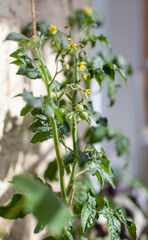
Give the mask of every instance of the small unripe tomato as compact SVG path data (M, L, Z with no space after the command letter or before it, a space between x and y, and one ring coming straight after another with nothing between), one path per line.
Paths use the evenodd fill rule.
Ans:
M88 120L88 116L87 112L81 112L80 115L81 119L86 120Z
M73 116L72 113L68 113L66 116L66 120L72 120Z
M61 108L60 111L63 115L64 114L66 110L67 109Z
M76 104L75 109L77 111L83 111L84 109L83 105L81 104Z

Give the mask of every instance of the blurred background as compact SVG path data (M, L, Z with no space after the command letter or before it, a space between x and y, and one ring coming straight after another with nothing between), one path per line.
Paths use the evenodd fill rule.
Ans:
M146 0L138 1L140 0L111 0L113 1L105 0L101 1L97 0L93 2L94 8L100 9L105 16L105 23L102 28L97 31L106 35L112 47L115 54L120 54L133 66L133 72L132 76L128 77L128 86L126 87L123 81L120 81L122 88L118 90L115 104L112 108L107 107L109 104L106 96L106 92L107 85L103 87L103 91L99 101L95 100L96 107L102 111L103 115L108 117L110 125L116 126L116 128L121 130L125 135L129 137L131 150L129 169L130 173L140 178L144 184L148 185L148 104L148 74L148 64L147 60L148 54L148 30L147 26L148 22L148 1ZM113 159L115 165L123 166L123 158L117 158L113 147L113 143L110 144L106 143L105 148L108 152L109 156Z
M114 53L122 55L133 68L133 74L128 79L128 87L125 86L123 80L119 81L122 86L117 92L117 97L115 105L110 108L107 96L107 83L103 84L102 93L93 97L95 109L101 112L103 116L107 117L110 125L114 126L130 139L130 147L131 151L128 172L132 175L139 178L143 184L148 185L148 59L148 0L74 0L74 7L77 8L84 6L89 6L102 12L105 17L105 22L103 26L96 31L98 35L102 33L106 36L112 47ZM30 136L26 130L29 125L30 119L22 120L19 115L21 109L24 105L23 100L12 98L17 94L22 92L25 87L38 92L41 88L44 92L41 81L36 85L24 78L15 75L17 68L9 64L11 60L8 56L17 49L17 43L9 41L4 41L8 33L14 31L22 31L26 25L31 21L31 14L29 1L17 0L0 0L0 71L1 75L0 82L1 89L0 102L0 204L4 204L9 200L12 190L8 181L10 181L14 175L24 171L41 175L50 159L49 154L54 155L52 144L49 149L48 145L44 144L33 146L29 144ZM44 20L60 28L66 24L66 19L69 9L68 10L67 0L35 0L37 21ZM20 235L23 229L26 233L22 236L21 240L38 240L41 236L34 235L30 230L30 219L28 215L25 221L16 220L17 228L14 226L14 222L0 219L1 228L8 232L10 228L14 240L20 240ZM115 168L123 169L125 161L125 156L119 158L116 155L113 142L108 143L104 141L103 146L106 150ZM48 65L55 59L51 51L47 49L46 56L46 61ZM91 54L95 55L98 45ZM99 87L93 83L93 90Z

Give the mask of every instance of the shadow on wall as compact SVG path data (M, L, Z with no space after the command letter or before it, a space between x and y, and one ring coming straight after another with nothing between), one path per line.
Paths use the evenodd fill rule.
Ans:
M46 152L42 151L41 150L41 144L30 144L31 135L27 129L30 123L30 116L25 117L22 124L18 124L17 121L17 117L11 117L10 112L8 111L5 118L4 123L3 137L0 141L0 166L4 166L0 169L0 181L4 181L6 177L8 181L10 181L15 173L15 175L24 172L24 171L30 174L37 175L36 170L39 166L49 154L53 148L53 147L52 143L51 146ZM0 203L2 204L6 202L10 197L11 192L12 194L12 189L10 186L6 191L0 198Z

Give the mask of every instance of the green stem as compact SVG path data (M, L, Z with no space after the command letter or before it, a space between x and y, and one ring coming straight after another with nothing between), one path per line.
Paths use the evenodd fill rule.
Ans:
M75 116L74 115L73 122L72 130L73 146L73 151L76 157L76 158L73 163L72 168L72 170L69 182L67 189L67 195L69 195L69 193L70 193L74 183L76 171L77 165L77 154L78 156L77 152L78 148L77 144L78 146L77 131L77 121ZM76 50L75 59L75 71L74 82L77 83L79 78L78 61L78 53ZM74 106L77 94L77 92L75 91L73 92L72 105L72 111L74 111Z
M60 151L58 135L57 124L55 118L52 116L50 116L49 115L52 128L54 143L55 150L57 158L57 163L58 163L60 178L60 184L62 197L65 201L66 197L65 184L64 169L63 165ZM50 83L51 79L49 79L45 66L42 59L41 51L39 49L39 54L38 54L40 62L42 67L45 80L47 90L48 94L48 97L49 103L52 107L51 89Z
M76 158L73 163L72 168L72 170L69 182L67 189L67 194L68 196L73 186L74 182L75 176L77 165L77 128L76 119L74 116L73 125L72 133L73 143L73 151L76 156Z
M55 119L51 118L52 131L53 131L54 144L57 158L58 168L59 166L60 179L60 183L62 198L65 199L66 199L65 183L64 170L64 169L61 156L59 145L58 133L57 126L55 118L53 118Z

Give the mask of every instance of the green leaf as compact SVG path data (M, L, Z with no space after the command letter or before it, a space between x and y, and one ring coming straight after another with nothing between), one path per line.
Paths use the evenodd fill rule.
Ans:
M105 117L100 117L98 121L96 122L102 125L103 127L107 127L108 123L108 119Z
M30 106L35 107L43 107L44 103L45 103L45 99L42 97L39 98L38 96L37 98L33 96L31 92L30 92L25 89L24 90L22 96L23 98Z
M26 104L26 106L22 108L20 115L23 116L27 115L32 109L32 106L28 104Z
M34 230L34 233L38 233L42 231L45 227L46 225L42 223L40 223L38 222Z
M20 66L20 67L17 73L19 75L23 75L31 79L34 79L41 78L41 75L39 71L38 72L38 67L36 65L36 63L35 65L37 59L33 59L29 57L25 49L26 48L21 48L17 50L10 55L12 57L18 60L11 62L12 63Z
M93 73L93 77L95 78L101 88L101 85L105 77L105 76L104 72L100 69L96 69L98 70L94 70Z
M93 226L94 222L99 218L99 216L96 210L92 209L88 203L85 203L85 204L82 209L81 216L81 220L82 224L83 232L87 232L85 231L92 226Z
M14 64L18 66L22 66L24 64L22 60L16 60L10 63L13 64Z
M124 81L127 87L127 77L125 71L121 69L117 68L115 70L120 74Z
M76 157L74 153L69 151L68 150L64 156L64 160L63 158L64 162L64 165L67 165L73 162Z
M95 23L92 17L92 16L88 17L87 18L85 24L88 25L94 24Z
M45 240L59 240L57 238L53 236L49 236L49 237L42 239Z
M92 193L88 193L88 201L86 202L82 208L81 215L81 220L82 224L83 232L86 232L87 229L92 226L99 217L99 216L98 212L94 209L93 208L97 207L97 202L95 197Z
M80 214L81 212L81 210L83 206L88 198L88 191L94 191L93 188L92 184L91 183L89 178L88 180L88 178L84 176L82 179L76 181L75 184L75 191L73 201L73 205L74 211L76 214Z
M105 137L106 135L106 128L100 125L101 126L99 126L95 128L94 129L92 133L92 136L90 136L90 143L94 143L102 141Z
M31 62L28 63L24 64L19 68L19 69L16 74L19 75L23 75L27 77L27 78L34 79L41 78L41 75L39 71L38 71L36 66Z
M59 124L58 127L58 131L59 129L60 133L66 136L68 136L70 132L70 127L67 121L65 119L63 123L64 124Z
M52 88L51 88L53 92L59 92L62 88L63 84L58 82L57 80L54 80L52 84Z
M109 214L107 218L108 222L107 221L108 229L108 230L111 240L115 240L119 237L121 229L121 224L117 217L111 214Z
M28 213L26 212L25 214L24 210L25 204L25 199L23 195L19 194L15 194L11 196L11 201L7 204L9 205L4 206L0 206L0 216L6 219L12 219L21 218L26 217L24 216Z
M72 235L73 229L73 225L72 221L69 221L65 228L65 234L69 240L74 240L73 233Z
M105 37L102 33L98 38L99 41L106 43L107 46L110 47L110 45L106 37L106 35Z
M54 107L54 111L56 115L57 116L60 123L63 123L64 119L63 121L63 118L62 114L59 109L55 108Z
M83 167L85 163L87 163L89 160L88 156L80 150L76 151L78 152L78 159L79 167Z
M102 189L103 189L104 183L104 181L99 171L96 171L95 175L97 178L100 184Z
M39 107L35 107L31 112L32 116L36 119L42 120L46 121L47 119L46 113L44 109Z
M127 222L123 213L121 209L119 208L115 210L115 214L116 216L120 221L121 222L126 225L127 223Z
M137 236L136 238L136 227L134 223L135 222L129 221L128 220L126 225L128 230L128 232L129 234L133 240L136 240Z
M114 65L110 62L106 63L108 64L103 65L103 68L104 72L108 75L110 79L114 81L115 79L115 74Z
M115 141L115 145L118 157L119 156L120 156L124 154L125 153L129 153L129 145L130 147L129 139L123 135L121 135L123 134L119 132L117 133L116 134Z
M52 191L46 184L41 183L34 178L28 175L19 175L14 177L12 183L25 194L26 198L26 201L25 205L26 209L31 211L32 213L36 218L40 224L46 224L50 232L56 234L60 234L65 226L67 222L70 218L70 215L67 208L63 202Z
M21 53L21 56L24 55L25 51L25 48L21 48L19 49L14 52L10 54L10 57L14 58L21 61L22 62L20 55Z
M97 28L98 27L102 25L104 21L104 17L102 13L99 11L93 11L93 14L92 14L94 22L97 24Z
M44 178L49 180L50 181L57 181L57 176L56 175L58 170L57 161L58 160L55 160L49 163L47 168L44 174Z
M32 138L30 142L34 144L36 143L45 141L52 138L52 134L49 132L37 132Z
M34 132L38 131L41 132L49 132L50 129L48 125L48 122L38 120L32 124L29 128L29 131Z
M105 160L100 164L101 168L100 169L100 173L102 177L103 178L110 183L113 188L115 188L114 181L113 183L114 176L112 170L112 168L110 166L110 161L106 159L107 160Z
M108 140L113 139L116 135L116 131L114 127L110 126L107 128L107 132L106 136Z
M116 98L116 95L118 88L122 87L116 82L108 81L108 95L110 102L110 106L113 106L115 102Z
M24 39L27 39L23 34L15 32L11 32L10 35L9 33L5 40L9 40L20 41Z

